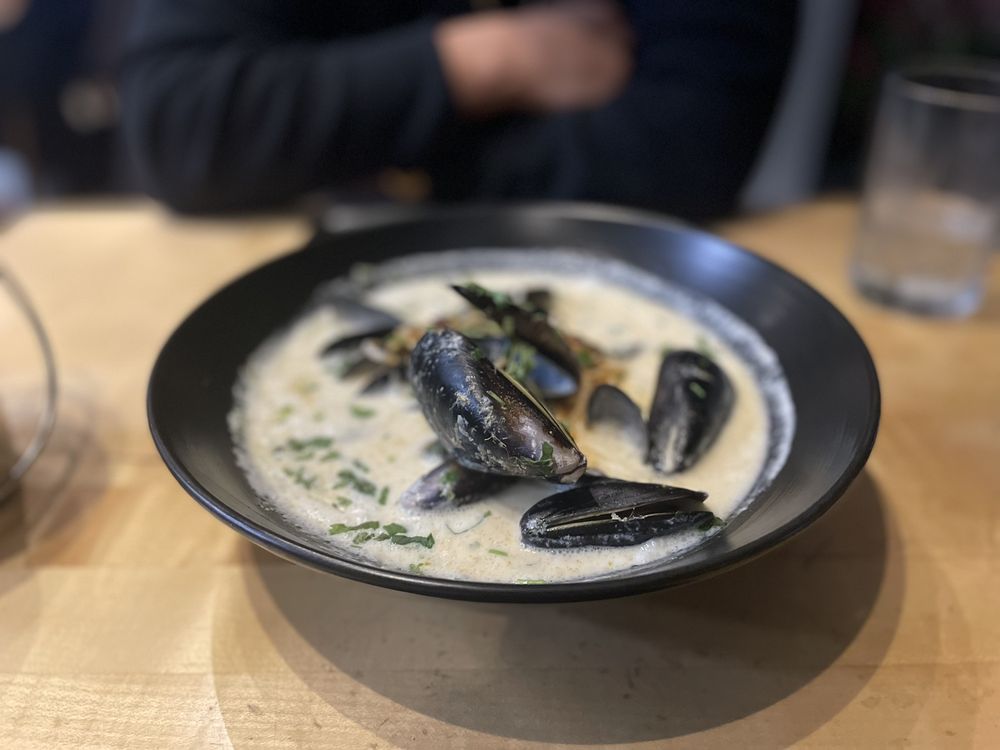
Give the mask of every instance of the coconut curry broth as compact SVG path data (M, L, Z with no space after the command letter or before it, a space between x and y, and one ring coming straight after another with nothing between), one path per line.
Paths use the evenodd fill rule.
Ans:
M238 405L230 417L241 462L256 489L294 523L336 545L349 547L379 565L443 578L531 583L592 577L675 555L703 540L707 531L687 530L630 547L559 551L533 548L521 544L519 521L525 510L560 486L539 482L520 482L489 498L455 509L416 512L399 506L398 497L416 479L442 461L432 449L434 436L405 382L366 396L358 393L364 381L339 377L343 354L322 358L319 353L334 339L352 332L351 325L324 307L299 320L286 334L262 347L245 366L238 389ZM706 349L729 377L736 395L731 416L713 446L691 469L666 478L644 463L644 451L605 424L588 430L579 403L570 414L560 412L592 468L618 478L688 487L708 492L707 507L723 519L733 514L761 472L767 450L768 418L765 401L748 366L707 329L632 290L590 277L570 277L550 273L485 270L472 273L426 276L384 283L368 294L367 302L411 323L426 324L469 308L446 284L470 281L515 294L537 286L553 290L551 318L558 328L610 352L631 352L621 363L619 386L648 413L664 349Z

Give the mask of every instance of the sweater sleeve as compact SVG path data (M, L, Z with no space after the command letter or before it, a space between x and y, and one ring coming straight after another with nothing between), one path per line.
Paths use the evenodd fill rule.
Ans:
M274 204L328 184L369 174L387 165L417 165L454 116L432 39L432 24L418 21L354 38L329 40L291 33L281 27L280 5L253 0L148 0L139 12L122 78L124 128L130 152L142 183L152 194L180 211L214 211Z
M517 117L467 130L432 170L440 197L591 199L647 207L699 220L731 212L757 155L781 87L794 37L796 3L792 0L629 0L625 5L637 35L638 56L635 76L621 96L608 105L594 110L543 117ZM457 163L464 165L460 171L449 166Z

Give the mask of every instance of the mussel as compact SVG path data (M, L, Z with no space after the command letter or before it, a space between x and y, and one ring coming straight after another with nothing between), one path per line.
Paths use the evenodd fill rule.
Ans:
M733 390L728 378L716 363L703 354L692 351L675 351L667 354L662 361L649 419L649 451L647 460L658 470L665 473L675 473L689 468L707 451L717 437L730 414L734 398Z
M609 479L596 479L545 498L529 508L520 521L522 541L528 545L547 548L572 548L584 546L627 546L639 544L655 537L690 528L708 529L719 520L704 505L705 493L684 488Z
M610 422L620 427L630 436L646 434L644 450L647 462L660 472L671 474L690 468L711 446L729 417L734 399L733 390L728 378L718 365L702 353L684 350L667 353L662 360L648 421L643 426L641 410L624 392L610 385L602 385L594 390L588 403L588 423Z
M470 283L463 285L454 285L453 289L492 320L499 324L507 337L515 342L520 341L527 344L556 367L560 368L574 386L569 395L574 392L580 378L580 364L577 356L565 339L549 322L547 313L532 303L531 310L516 303L509 294L489 290L477 284Z
M427 331L411 352L409 366L410 381L427 421L453 458L467 469L506 476L539 478L562 482L573 482L586 471L586 460L564 428L528 391L496 366L473 341L449 328Z
M407 508L425 510L449 507L458 507L481 499L501 489L514 481L511 477L470 470L453 460L446 460L413 483L400 497L400 504Z

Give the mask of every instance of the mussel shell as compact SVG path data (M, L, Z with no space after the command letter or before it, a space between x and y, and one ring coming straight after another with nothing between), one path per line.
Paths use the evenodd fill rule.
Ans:
M577 357L560 333L550 324L545 313L526 309L518 305L506 294L492 292L474 284L454 285L452 288L481 311L504 328L505 332L530 344L539 352L561 368L578 382L580 375L580 365Z
M650 438L648 460L657 470L666 473L674 473L691 467L711 446L729 417L734 399L733 389L726 374L711 359L700 353L686 350L668 353L662 361L648 424Z
M390 327L367 329L342 336L336 339L327 344L320 352L320 356L324 357L341 352L357 348L366 340L374 338L380 339L390 334L397 327L394 325Z
M440 509L462 506L484 498L502 489L515 480L510 477L473 471L464 467L452 460L447 460L413 483L401 496L400 504L407 508L423 510Z
M545 399L557 399L569 397L578 391L578 379L540 352L536 352L533 366L526 378L525 386ZM506 356L510 345L509 339L498 337L482 337L474 340L495 364L502 362Z
M596 479L566 491L554 494L538 502L523 515L520 524L522 540L527 545L549 548L571 548L589 546L630 546L667 534L695 527L707 527L716 521L714 514L704 506L705 493L683 488L610 479Z
M586 459L557 420L525 389L496 367L473 341L451 329L431 330L419 340L410 357L410 381L428 423L451 455L466 468L481 472L573 482L586 470Z
M621 435L637 446L640 451L647 450L648 438L646 424L640 408L630 397L617 387L609 384L601 384L594 389L588 402L587 413L587 422L590 427L600 424L612 425L621 431Z

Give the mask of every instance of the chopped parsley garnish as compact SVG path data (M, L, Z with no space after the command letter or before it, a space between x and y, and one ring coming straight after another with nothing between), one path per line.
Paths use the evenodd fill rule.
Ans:
M408 568L411 573L420 574L423 568L429 565L429 561L425 561L417 563L410 563Z
M585 368L590 368L595 366L596 362L592 353L589 350L583 349L577 352L577 359L580 365Z
M383 487L378 496L377 503L382 506L386 505L390 488L387 486Z
M317 478L316 476L306 473L302 467L299 467L294 470L288 468L284 468L284 473L296 483L308 490L311 489Z
M391 536L398 534L403 534L407 531L406 527L396 523L391 523L383 526L383 532Z
M359 476L349 469L344 469L338 472L339 481L334 485L334 489L350 486L362 494L370 495L374 495L377 488L375 484L369 480Z
M376 529L380 526L378 521L366 521L357 525L351 526L341 523L332 524L329 529L329 534L334 535L356 531L372 529Z
M441 479L442 484L451 485L453 486L459 479L459 473L457 469L452 468L445 471L442 476Z
M336 498L336 504L342 509L346 508L353 504L353 500L345 496L339 495Z
M372 539L376 535L372 532L368 531L364 531L357 534L352 540L352 544L359 545Z
M487 550L489 554L500 556L507 557L510 555L508 553L499 549L491 548Z
M705 399L707 397L707 393L704 387L699 383L695 381L691 381L688 385L690 391L697 397L701 399Z
M320 457L320 462L327 462L338 459L342 456L338 451L334 450L330 450Z
M313 449L329 448L333 443L333 438L322 436L312 437L313 438L302 439L290 438L286 444L289 450L297 452L301 452Z
M428 549L433 548L435 541L432 533L425 536L406 536L402 534L395 534L390 537L389 541L393 544L399 545L418 544Z
M374 409L357 404L352 404L350 407L350 412L354 417L363 419L373 417L376 413Z
M505 370L510 377L520 382L524 381L530 374L535 366L536 349L530 345L519 341L512 341L508 348L505 359Z
M277 412L275 418L279 422L283 422L294 413L294 407L290 405L286 404L281 407Z
M369 466L363 462L358 459L353 459L352 464L359 469L365 472L369 472L370 470Z

